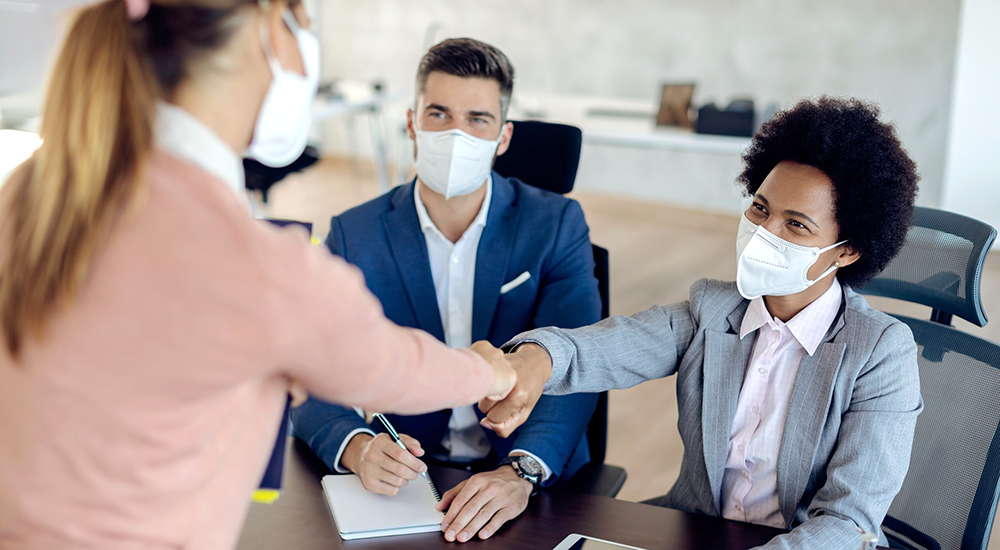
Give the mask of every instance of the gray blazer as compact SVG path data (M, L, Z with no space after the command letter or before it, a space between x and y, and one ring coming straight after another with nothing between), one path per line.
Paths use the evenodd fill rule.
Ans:
M837 317L814 355L803 355L794 385L777 463L777 488L781 512L791 532L772 539L764 548L813 548L854 550L861 545L856 526L879 534L882 546L887 542L879 527L906 474L916 420L923 406L919 388L916 347L908 326L870 307L863 298L844 285L844 299ZM679 478L660 505L720 517L722 481L732 423L755 338L739 339L739 330L749 302L739 295L734 283L702 279L692 286L689 301L667 306L656 306L632 316L615 316L594 325L572 330L545 328L524 333L505 345L505 350L525 341L542 345L553 358L553 371L544 393L559 394L627 388L648 380L677 374L678 426L685 450Z

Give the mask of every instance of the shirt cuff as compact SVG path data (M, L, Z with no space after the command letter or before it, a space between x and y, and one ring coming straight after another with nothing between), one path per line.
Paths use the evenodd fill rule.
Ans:
M354 436L360 433L367 433L374 437L377 435L371 430L367 428L357 428L349 433L344 439L336 455L334 463L334 472L344 474L351 473L349 470L341 466L341 458L348 444Z
M544 472L544 476L542 480L540 480L539 485L550 478L552 474L552 471L546 463L545 461L540 458L536 455L528 451L521 449L513 449L508 456L518 454L522 454L530 457L536 461L540 464Z

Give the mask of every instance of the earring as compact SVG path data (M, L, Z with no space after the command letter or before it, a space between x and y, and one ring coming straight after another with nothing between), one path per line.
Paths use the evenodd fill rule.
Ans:
M835 261L834 263L834 267L838 267L840 266L839 261Z

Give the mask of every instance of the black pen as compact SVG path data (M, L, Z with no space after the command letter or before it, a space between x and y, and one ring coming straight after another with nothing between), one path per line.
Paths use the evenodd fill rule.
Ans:
M409 453L410 451L401 440L398 433L385 416L377 412L373 414L373 418L379 422L396 444L400 446L405 451ZM420 474L425 479L426 479L436 500L440 502L441 498L437 489L426 470Z

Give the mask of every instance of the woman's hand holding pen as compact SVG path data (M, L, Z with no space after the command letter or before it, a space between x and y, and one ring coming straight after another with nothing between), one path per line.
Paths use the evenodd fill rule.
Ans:
M505 399L517 383L517 374L504 353L486 341L479 341L472 344L469 349L479 355L493 367L495 376L493 384L485 399L497 401Z
M505 355L517 374L516 385L508 394L501 398L488 397L480 402L479 409L488 416L481 421L481 425L493 431L502 437L509 437L513 431L525 422L541 396L545 385L551 375L552 369L552 361L545 349L535 344L527 343L516 347L515 352Z

